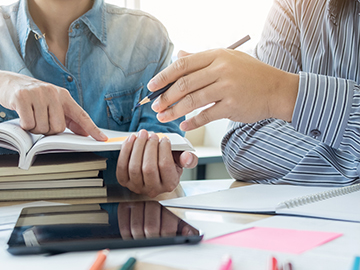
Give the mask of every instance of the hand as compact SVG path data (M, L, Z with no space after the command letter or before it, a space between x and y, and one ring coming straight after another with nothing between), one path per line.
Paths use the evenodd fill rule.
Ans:
M178 186L183 168L194 168L197 164L197 157L193 154L189 152L172 152L169 139L165 137L160 140L157 135L153 133L149 134L146 130L141 130L137 137L132 133L123 144L118 159L116 174L118 182L123 186L128 188L135 193L148 195L153 198L164 192L171 192Z
M0 71L0 104L6 108L14 110L18 113L20 120L20 127L33 133L49 135L63 132L67 127L77 134L86 136L91 135L94 139L102 141L108 139L93 122L87 113L74 101L69 92L65 89L24 75L8 72Z
M181 123L180 128L185 131L192 130L217 119L226 118L234 121L247 123L273 117L291 121L292 114L297 95L298 83L298 75L288 73L265 64L243 52L225 49L217 49L194 54L180 53L179 59L154 77L148 84L149 91L155 91L176 80L173 86L153 102L152 109L158 113L157 117L160 122L168 122L185 115L196 109L213 104L197 115Z
M200 233L184 222L180 222L181 220L160 204L154 201L148 201L144 202L123 202L118 204L118 224L121 237L125 240L136 239L164 237L180 235L186 236L187 235L197 235Z

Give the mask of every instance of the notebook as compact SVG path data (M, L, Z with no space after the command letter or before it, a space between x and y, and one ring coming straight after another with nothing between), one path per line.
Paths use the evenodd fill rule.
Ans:
M253 185L225 190L204 194L167 200L160 202L165 206L224 211L242 212L272 214L280 214L323 218L347 221L360 222L360 184L338 188L310 187L286 185L268 185L257 184Z

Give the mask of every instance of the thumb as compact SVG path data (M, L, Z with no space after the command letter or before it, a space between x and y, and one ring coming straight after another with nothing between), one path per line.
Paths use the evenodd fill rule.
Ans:
M197 165L198 161L198 157L194 154L190 152L186 151L180 155L180 166L184 168L190 169L195 167Z
M181 50L180 50L177 55L178 58L181 58L187 56L192 55L192 53L189 53L185 51Z

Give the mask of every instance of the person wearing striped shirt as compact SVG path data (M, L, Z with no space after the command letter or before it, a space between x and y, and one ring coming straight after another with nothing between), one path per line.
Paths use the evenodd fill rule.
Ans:
M151 80L148 86L149 90L154 91L172 81L178 81L151 106L158 113L157 118L163 122L171 121L195 109L211 103L214 104L197 115L181 123L180 127L186 131L191 130L216 119L225 118L232 120L230 128L221 143L224 162L230 175L237 180L259 183L334 186L340 186L359 183L360 167L360 78L359 21L360 3L355 0L275 0L267 19L261 39L254 51L254 58L242 52L218 49L195 54L179 53L181 58ZM175 106L168 106L179 101Z

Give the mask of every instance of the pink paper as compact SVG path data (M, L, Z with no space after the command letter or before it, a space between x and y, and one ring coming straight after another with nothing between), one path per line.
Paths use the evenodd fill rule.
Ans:
M226 245L274 251L299 254L333 240L342 235L341 233L296 230L290 229L256 227L247 229L211 239L203 242L211 244Z

